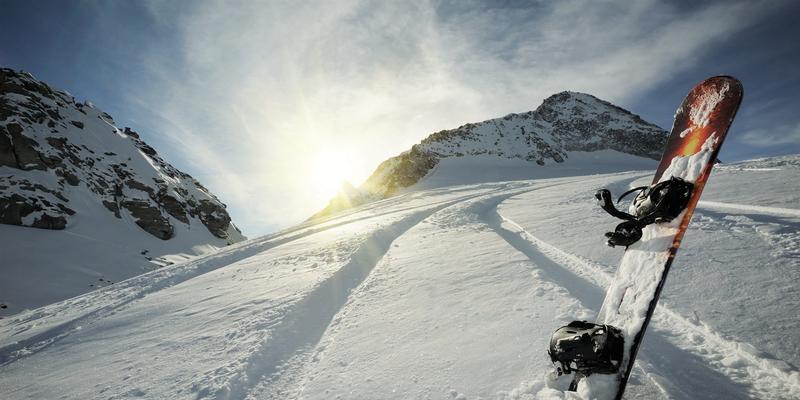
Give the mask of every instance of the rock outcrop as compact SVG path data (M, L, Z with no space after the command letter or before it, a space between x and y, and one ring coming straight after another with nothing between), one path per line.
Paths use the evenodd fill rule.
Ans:
M78 102L68 93L54 89L29 74L8 69L0 69L0 223L47 229L65 229L82 216L75 205L77 197L85 208L87 199L119 220L130 219L145 232L163 240L170 240L176 233L175 224L202 225L214 236L232 243L244 239L231 220L224 204L193 178L170 165L131 128L118 128L110 115L87 102Z
M358 188L359 195L353 200L344 202L339 198L345 195L341 193L324 209L311 218L318 218L346 208L342 204L353 206L369 201L390 196L399 190L415 184L444 158L476 155L489 155L511 159L520 159L531 162L531 168L551 163L562 163L574 152L589 152L601 150L612 150L637 156L658 160L666 141L668 133L659 127L643 120L639 116L612 104L587 94L573 92L562 92L548 97L536 110L520 114L510 114L503 117L476 123L469 123L454 129L435 132L408 150L381 163L365 183Z

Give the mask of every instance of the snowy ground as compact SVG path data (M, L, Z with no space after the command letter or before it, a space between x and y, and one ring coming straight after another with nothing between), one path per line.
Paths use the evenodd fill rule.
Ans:
M604 186L615 192L649 181L651 170L504 182L473 178L469 184L454 185L465 169L462 160L443 164L416 189L313 225L306 225L234 245L208 256L157 270L72 299L0 320L0 399L80 398L306 399L505 399L565 396L556 389L565 383L545 378L551 367L544 350L551 331L574 318L594 319L622 251L604 246L602 234L616 223L594 205L592 193ZM800 276L800 157L792 156L719 167L713 175L671 273L627 391L627 398L685 399L800 398L799 280Z

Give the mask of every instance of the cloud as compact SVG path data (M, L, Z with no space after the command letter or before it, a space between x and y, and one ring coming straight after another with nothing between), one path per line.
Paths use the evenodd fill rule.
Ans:
M726 2L686 9L654 0L630 3L567 1L534 3L521 7L495 7L488 3L456 2L396 2L345 0L333 2L194 2L181 11L160 2L145 3L161 24L175 23L179 30L178 52L170 63L164 63L161 51L142 55L142 64L156 80L132 94L171 128L163 132L202 182L229 203L234 219L249 233L264 233L265 224L284 226L304 219L324 204L308 184L313 173L310 161L317 153L339 149L359 156L351 160L361 173L353 179L365 179L381 160L403 151L433 131L536 107L544 97L561 90L582 90L616 102L639 95L693 65L703 50L759 19L766 11L762 3Z
M761 4L738 2L720 3L692 10L682 10L662 1L616 2L561 1L528 13L516 11L475 12L466 21L453 21L448 29L454 43L467 37L465 47L455 63L462 78L480 87L482 93L492 97L493 103L509 107L522 103L527 98L539 98L564 89L586 91L613 101L621 101L644 92L693 66L710 46L757 21L769 10Z
M760 148L764 148L778 146L790 146L800 148L800 122L793 125L782 125L769 130L760 128L747 131L738 135L739 141L747 145Z

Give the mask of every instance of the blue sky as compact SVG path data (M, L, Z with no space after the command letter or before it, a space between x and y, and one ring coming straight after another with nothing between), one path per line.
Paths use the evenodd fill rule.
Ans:
M587 92L620 105L667 129L676 107L689 88L709 75L726 74L737 76L745 86L745 101L720 159L727 161L777 154L800 153L800 26L800 2L778 1L665 2L661 1L372 1L350 0L310 2L277 1L5 1L0 16L0 65L26 71L112 114L119 124L133 127L170 162L199 179L227 204L234 220L251 237L299 222L321 207L342 178L359 183L383 160L402 151L434 131L535 108L546 96L564 89Z

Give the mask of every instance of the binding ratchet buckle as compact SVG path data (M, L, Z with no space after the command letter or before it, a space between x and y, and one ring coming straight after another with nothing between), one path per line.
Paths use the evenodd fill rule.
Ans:
M629 208L630 214L619 210L614 205L610 191L606 189L597 190L595 196L601 208L611 215L625 221L616 226L615 231L606 233L607 243L610 247L621 246L629 246L642 238L642 230L645 226L655 223L669 222L678 216L686 207L691 198L694 186L691 182L675 177L670 178L649 186L636 187L625 192L617 198L617 204L627 195L638 191L637 195L632 202Z

